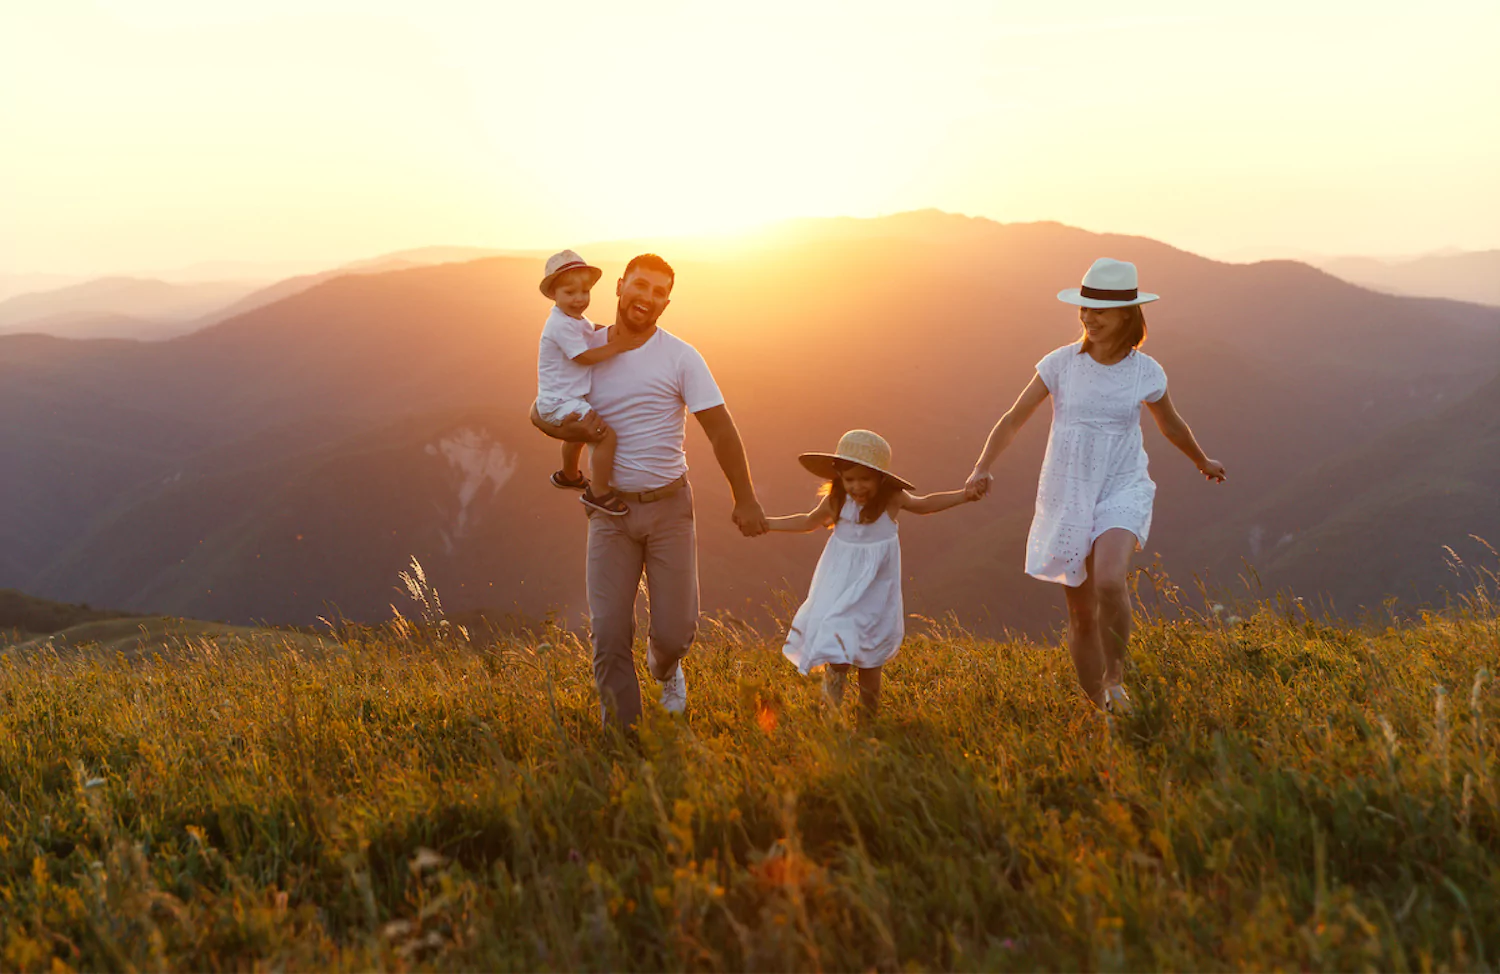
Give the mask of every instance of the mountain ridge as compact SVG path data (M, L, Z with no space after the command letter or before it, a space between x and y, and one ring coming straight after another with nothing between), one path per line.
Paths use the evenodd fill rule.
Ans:
M336 278L197 332L156 344L0 340L0 410L30 420L0 445L46 475L25 483L0 473L0 500L25 515L4 528L0 582L47 595L209 618L308 623L326 599L358 619L384 614L395 575L416 554L458 610L492 604L518 614L575 613L581 604L583 522L574 499L545 485L558 450L524 419L535 388L535 340L547 305L535 292L537 261L503 256ZM1103 236L1060 225L920 217L912 221L841 223L804 241L763 241L758 252L717 259L667 253L680 278L663 326L701 348L739 422L768 511L806 510L816 483L794 464L797 451L827 448L848 427L880 429L923 491L958 486L990 429L1046 351L1077 338L1077 318L1052 297L1102 253L1138 262L1145 286L1166 296L1150 309L1150 352L1166 365L1174 397L1210 452L1230 466L1231 486L1211 491L1147 424L1160 505L1148 553L1183 575L1223 560L1203 540L1303 470L1477 390L1500 369L1500 312L1448 302L1384 296L1291 261L1234 266L1139 237ZM905 536L911 611L981 619L1012 629L1047 627L1060 611L1061 595L1018 571L1047 421L1039 415L998 467L995 501L914 523ZM757 614L777 586L805 586L822 541L814 536L744 542L727 522L728 492L691 420L688 447L698 499L706 608ZM515 462L507 481L472 502L473 534L450 551L441 540L461 470L426 451L449 436L482 434ZM592 312L607 321L612 295L602 286ZM407 551L374 540L394 528ZM297 526L339 524L323 535ZM193 474L217 462L223 476Z

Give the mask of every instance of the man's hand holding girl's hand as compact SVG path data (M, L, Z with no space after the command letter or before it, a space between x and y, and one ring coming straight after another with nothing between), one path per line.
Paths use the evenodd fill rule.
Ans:
M737 503L732 513L732 519L741 532L746 537L755 537L768 533L770 528L761 505L753 500L742 504Z
M1205 458L1205 460L1199 467L1200 472L1211 482L1220 483L1224 482L1227 478L1224 466L1215 460Z

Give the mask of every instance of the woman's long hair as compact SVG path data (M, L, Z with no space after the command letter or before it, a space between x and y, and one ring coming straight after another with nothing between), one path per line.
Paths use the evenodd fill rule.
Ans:
M1146 341L1148 333L1146 319L1141 305L1126 306L1120 310L1126 311L1125 336L1129 349L1137 348ZM1088 352L1091 345L1086 329L1083 331L1081 352Z
M873 497L861 507L858 522L863 524L874 523L888 508L891 501L902 488L890 477L879 471L873 471L881 476L881 482ZM819 494L829 496L835 522L839 517L847 498L847 492L843 484L841 475L843 471L855 466L864 466L851 461L835 460L835 476L825 484Z

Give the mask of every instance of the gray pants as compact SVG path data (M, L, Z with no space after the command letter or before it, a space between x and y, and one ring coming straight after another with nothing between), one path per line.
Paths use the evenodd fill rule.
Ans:
M649 503L629 501L630 513L620 517L589 511L587 586L592 631L593 667L603 719L626 727L634 724L642 712L641 691L634 665L635 604L643 570L647 583L649 614L648 670L658 681L670 676L695 639L699 613L699 598L695 526L691 487L686 485L667 498Z

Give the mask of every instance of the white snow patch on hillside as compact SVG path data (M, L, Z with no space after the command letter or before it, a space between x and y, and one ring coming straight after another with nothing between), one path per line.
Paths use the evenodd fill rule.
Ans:
M470 508L476 497L487 487L490 497L498 492L515 474L518 464L518 456L507 449L486 431L465 427L448 432L435 443L428 444L424 451L429 455L443 457L458 476L457 489L457 507L450 524L441 531L446 552L452 553L455 543L464 537L471 523Z

